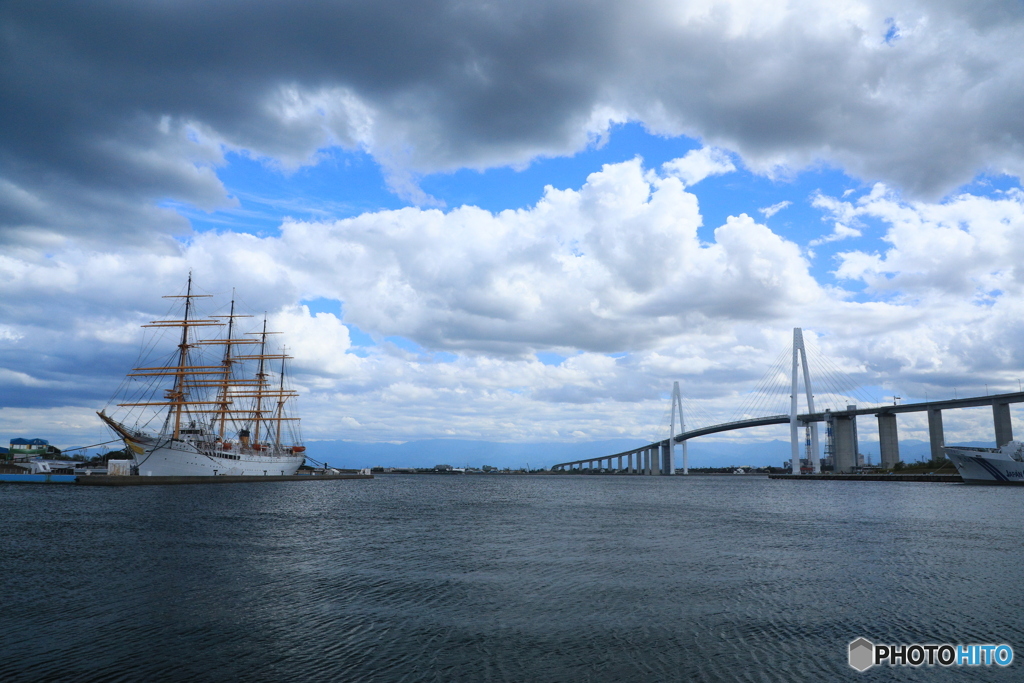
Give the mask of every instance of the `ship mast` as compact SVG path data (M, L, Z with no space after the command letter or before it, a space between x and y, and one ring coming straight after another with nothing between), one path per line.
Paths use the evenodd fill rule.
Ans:
M208 403L217 407L210 409L203 409L198 412L213 413L212 424L217 426L218 440L223 441L226 431L226 420L230 414L246 411L231 410L232 400L238 396L231 389L236 385L252 385L256 380L243 380L234 377L232 373L233 364L245 357L234 355L232 350L235 344L257 344L259 340L245 339L235 339L233 335L234 319L253 316L235 313L235 302L233 289L229 315L213 315L211 318L223 318L228 320L228 331L225 339L196 340L192 345L224 345L225 349L221 364L222 373L219 379L194 380L186 386L193 387L217 387L217 400Z
M239 412L228 409L233 398L231 391L232 385L243 384L251 384L251 381L241 380L232 377L232 366L240 357L232 356L232 347L236 344L247 344L258 343L258 340L240 339L233 339L234 318L252 317L251 315L235 315L235 302L233 289L229 316L211 316L215 318L228 318L228 329L226 338L222 340L212 340L200 343L217 344L223 344L225 348L222 364L224 368L224 373L219 383L217 415L219 419L218 432L219 439L223 441L226 431L226 420L229 413Z
M225 431L225 427L228 405L228 389L230 380L232 336L233 331L235 302L233 288L228 321L228 328L223 361L222 362L225 368L225 373L223 379L223 384L220 391L222 403L219 407L221 411L218 435L219 440L223 441Z
M267 324L266 314L263 323L263 327L260 340L260 350L258 362L258 370L256 374L257 384L253 442L254 444L258 443L259 439L260 424L262 420L262 399L266 385L265 361L266 339L267 332L266 328Z
M253 414L253 442L256 443L261 423L266 423L266 438L271 438L271 423L277 422L273 429L275 445L280 447L281 421L299 421L298 417L283 417L283 407L288 398L297 396L297 393L284 387L284 361L290 357L283 353L266 354L267 335L282 333L266 330L266 319L264 321L263 331L248 334L259 335L260 353L252 355L243 355L235 356L235 360L258 360L258 365L251 393L234 393L233 397L238 398L247 397L255 399ZM282 364L279 388L272 389L269 382L266 361L280 359ZM269 401L273 396L277 396L277 406L273 411L264 409L262 401L265 397Z
M186 406L210 404L214 402L188 400L188 390L191 385L185 379L190 376L201 375L218 375L224 372L224 368L219 366L207 366L189 365L188 350L194 345L189 343L189 332L191 327L216 326L222 324L216 321L194 317L192 299L212 296L192 294L192 278L190 270L186 294L167 296L162 298L185 298L185 307L183 319L177 320L160 320L154 321L142 327L158 328L181 327L182 331L178 349L177 366L149 367L137 367L128 377L141 377L174 376L173 387L165 391L165 401L152 401L119 403L118 406L168 406L169 410L164 429L168 428L173 421L172 438L179 439L182 414Z
M181 416L185 394L184 389L184 371L188 358L188 325L191 308L192 273L190 269L188 278L182 329L182 335L179 350L178 372L175 377L175 382L172 393L174 404L171 409L174 413L174 424L173 439L179 439Z
M286 347L282 347L281 364L278 398L278 405L276 426L275 449L279 449L281 444L281 435L283 412L283 407L286 399L284 387L285 375L285 371Z

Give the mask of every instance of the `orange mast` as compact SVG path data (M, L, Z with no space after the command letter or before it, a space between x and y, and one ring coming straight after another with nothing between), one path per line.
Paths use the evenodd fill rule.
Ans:
M219 384L219 419L218 439L223 441L226 429L226 419L229 412L228 408L233 398L229 392L230 386L235 383L242 384L247 382L234 380L231 376L231 369L235 359L232 358L232 344L256 343L255 340L233 340L233 327L235 318L246 317L253 317L248 315L238 315L234 313L235 308L234 291L233 290L229 316L211 316L219 318L223 317L228 319L228 328L226 340L211 340L204 343L217 344L222 342L225 346L224 356L222 361L223 375Z
M267 330L266 329L267 321L265 313L260 343L260 350L258 368L256 376L258 382L257 386L254 430L253 443L257 444L259 440L259 430L262 419L262 402L263 390L266 384L266 375L264 371L264 360Z
M286 399L284 391L286 348L282 347L279 389L276 431L275 444L276 449L280 449L281 435L283 412L283 407Z

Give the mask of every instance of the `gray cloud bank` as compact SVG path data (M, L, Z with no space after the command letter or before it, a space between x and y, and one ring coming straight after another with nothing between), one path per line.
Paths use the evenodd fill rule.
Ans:
M138 353L138 325L160 314L150 308L194 267L220 295L240 283L255 310L268 310L294 352L312 436L375 439L454 435L526 441L657 436L667 378L678 377L722 419L799 324L821 334L826 354L849 361L850 370L907 397L983 381L1008 389L1018 383L1024 280L1018 274L1024 231L1024 193L930 201L983 170L1021 175L1021 4L804 2L376 3L65 3L38 1L0 3L0 428L84 435L99 429L93 413ZM492 214L478 209L377 211L341 220L288 221L272 237L208 231L182 243L158 239L190 232L174 201L210 210L234 202L215 173L233 151L288 169L316 162L319 151L334 145L367 151L382 165L395 191L425 203L416 178L451 169L528 163L541 155L571 154L630 119L662 134L698 136L710 146L654 170L635 160L607 166L578 188L550 188L534 207ZM851 236L867 223L885 225L885 253L851 250L838 255L836 275L862 295L818 283L800 246L743 215L714 226L712 243L697 239L703 220L691 184L732 168L732 158L709 145L736 151L753 170L775 174L825 160L863 178L887 180L865 196L813 200L836 227L824 242ZM382 343L391 334L458 356L451 362L432 362ZM344 315L313 314L296 303L318 297L342 302ZM358 355L343 321L370 333L380 344ZM531 355L546 349L569 357L556 367ZM962 427L967 435L991 429L989 416Z
M188 231L188 222L159 203L170 198L208 209L232 203L214 172L226 150L242 150L288 167L315 162L317 150L332 145L366 149L382 163L396 191L426 202L415 186L416 175L452 169L526 163L539 155L569 154L584 147L616 122L637 119L657 133L690 135L739 152L749 166L764 173L824 161L913 194L938 196L983 170L1021 175L1024 13L1016 2L935 3L697 2L293 2L68 2L35 0L0 4L0 227L7 242L44 243L63 236L115 236L127 242Z

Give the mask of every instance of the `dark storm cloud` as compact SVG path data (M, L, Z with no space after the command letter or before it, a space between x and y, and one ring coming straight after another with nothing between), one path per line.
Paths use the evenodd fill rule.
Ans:
M737 150L757 170L829 160L869 179L882 179L913 193L940 194L982 169L1021 173L1021 14L1019 3L977 3L968 8L897 3L876 11L868 2L831 9L797 3L525 2L66 2L35 0L0 5L0 225L10 242L64 235L116 235L121 242L188 230L185 220L159 205L164 200L185 201L207 209L231 203L214 172L226 148L241 149L293 166L309 162L317 149L333 144L365 147L384 164L396 189L417 196L408 179L434 170L526 163L536 155L572 153L615 120L636 119L663 133L693 135Z

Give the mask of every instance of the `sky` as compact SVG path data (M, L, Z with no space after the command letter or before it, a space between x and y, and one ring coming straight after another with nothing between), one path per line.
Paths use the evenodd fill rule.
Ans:
M531 1L517 2L77 2L8 0L0 6L0 439L38 435L64 447L108 439L96 416L138 357L143 324L167 313L166 295L180 292L190 270L200 290L267 316L291 352L305 439L383 442L454 438L522 443L665 438L672 381L680 382L691 426L742 417L754 391L801 327L818 362L861 387L819 399L839 403L909 401L1017 390L1024 371L1021 256L1024 251L1024 4L1014 2ZM994 439L985 409L946 414L947 442ZM788 438L785 426L715 436L739 440ZM923 416L900 417L901 436L927 438Z

